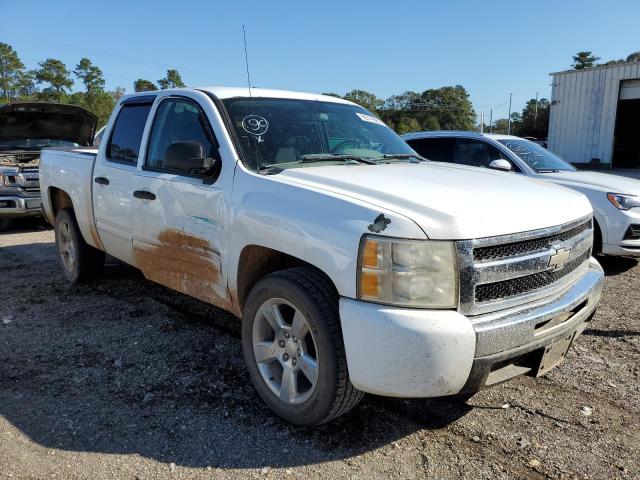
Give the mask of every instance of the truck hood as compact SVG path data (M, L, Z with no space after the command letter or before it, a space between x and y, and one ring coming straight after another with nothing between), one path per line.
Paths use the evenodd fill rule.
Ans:
M288 169L278 174L279 179L344 195L403 215L417 223L429 238L454 240L478 238L523 232L563 224L591 214L592 208L586 197L576 192L545 182L486 169L434 162L419 163L401 163L385 165L321 166Z
M577 171L579 172L568 172L546 173L542 174L537 178L542 178L563 185L581 187L585 188L592 187L595 189L608 192L640 195L640 181L638 180L617 175L597 172Z
M42 139L61 140L75 143L86 146L91 145L97 123L97 118L94 114L83 108L71 105L47 103L16 103L0 106L0 141L5 141L31 139Z

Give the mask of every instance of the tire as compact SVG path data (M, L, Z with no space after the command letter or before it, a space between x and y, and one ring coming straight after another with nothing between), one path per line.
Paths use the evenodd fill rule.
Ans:
M245 358L251 380L262 400L279 416L290 423L298 425L319 425L345 414L359 403L365 394L357 390L350 383L338 312L338 295L330 281L320 273L310 268L293 268L268 275L259 281L250 292L243 310L242 331L242 341ZM274 306L279 313L284 327L278 330L272 327ZM300 318L304 319L307 329L300 328ZM295 385L295 389L284 388L285 383ZM294 335L301 331L299 338Z
M9 229L12 224L13 223L11 218L0 218L0 232Z
M599 224L594 220L594 238L593 243L592 256L598 256L602 255L602 233Z
M85 242L79 230L73 211L69 209L62 209L57 213L55 224L55 237L59 261L67 280L73 283L81 283L89 281L99 277L102 273L104 268L105 256L104 252L96 249Z

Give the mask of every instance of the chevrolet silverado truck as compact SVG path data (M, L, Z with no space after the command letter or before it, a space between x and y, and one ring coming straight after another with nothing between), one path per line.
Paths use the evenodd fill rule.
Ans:
M56 146L71 146L90 145L94 135L97 119L92 113L80 107L53 103L17 103L0 106L0 231L9 227L14 218L42 215L38 170L40 152L43 147Z
M558 364L593 316L601 294L603 271L591 255L593 236L592 209L584 195L556 186L520 177L506 183L502 172L426 161L372 113L348 101L327 96L274 90L213 87L146 92L123 97L115 107L98 150L48 149L42 153L41 178L45 214L55 225L56 243L63 272L71 283L91 280L100 274L106 253L140 269L147 279L222 308L241 318L242 344L249 376L262 400L278 415L295 424L319 424L340 416L355 406L365 393L399 397L465 396L522 374L541 376Z

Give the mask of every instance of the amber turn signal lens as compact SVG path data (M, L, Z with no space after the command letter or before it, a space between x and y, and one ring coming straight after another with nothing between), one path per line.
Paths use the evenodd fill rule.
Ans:
M374 240L368 239L365 242L364 249L362 257L362 267L369 268L378 268L378 242Z
M371 298L376 298L378 295L378 274L369 272L362 272L360 278L361 285L360 286L360 293L362 297Z

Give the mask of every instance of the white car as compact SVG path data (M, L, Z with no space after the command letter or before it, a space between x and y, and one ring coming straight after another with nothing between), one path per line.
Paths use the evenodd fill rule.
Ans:
M546 180L573 189L586 195L591 202L594 211L595 227L594 252L605 255L640 256L640 181L621 176L598 172L580 171L548 150L533 142L516 136L449 131L421 132L403 135L404 140L420 155L431 160L506 170L530 177Z
M330 96L271 90L213 87L149 92L122 97L110 119L98 150L45 150L42 157L43 204L47 218L56 225L56 241L63 273L74 283L98 276L106 253L140 269L148 279L227 310L242 319L242 341L249 375L261 397L277 414L295 424L317 424L333 419L356 405L364 392L399 397L431 397L471 393L522 374L540 376L559 363L593 316L602 290L603 271L591 255L593 236L591 205L582 194L522 177L506 183L502 172L423 161L405 142L375 116L358 105Z

